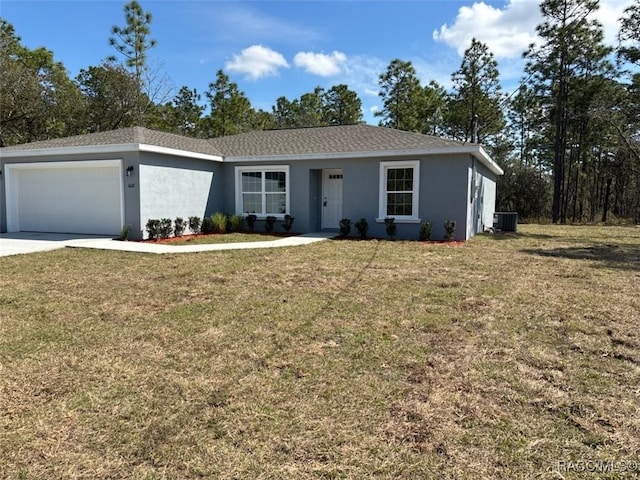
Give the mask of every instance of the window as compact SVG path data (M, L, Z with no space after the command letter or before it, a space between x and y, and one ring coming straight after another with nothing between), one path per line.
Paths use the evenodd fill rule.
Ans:
M386 217L394 217L398 222L406 221L410 222L415 221L419 221L418 215L419 179L419 161L409 161L407 162L381 162L380 167L380 188L379 217L378 221L382 221Z
M242 214L252 213L258 216L283 216L289 212L289 187L288 183L289 177L289 166L270 166L261 168L249 167L236 167L236 212Z

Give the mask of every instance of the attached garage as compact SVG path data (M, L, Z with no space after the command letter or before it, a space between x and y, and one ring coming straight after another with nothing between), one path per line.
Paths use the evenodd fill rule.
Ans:
M122 162L118 160L99 160L91 161L47 162L10 164L5 166L6 182L7 231L12 232L45 232L114 235L118 235L124 223L122 172Z

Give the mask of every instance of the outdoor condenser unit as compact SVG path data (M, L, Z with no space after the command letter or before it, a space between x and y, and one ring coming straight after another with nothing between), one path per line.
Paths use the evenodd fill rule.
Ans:
M493 219L493 227L495 231L512 232L517 232L518 214L515 212L495 212Z

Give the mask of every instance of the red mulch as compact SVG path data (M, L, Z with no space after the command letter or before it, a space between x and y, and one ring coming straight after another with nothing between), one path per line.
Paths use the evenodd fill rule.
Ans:
M216 233L214 234L195 234L185 235L177 237L171 237L163 239L162 238L154 239L149 239L139 240L139 242L148 243L171 243L179 241L187 241L194 238L212 238L227 235L225 234ZM239 232L241 233L245 233L257 235L284 237L299 235L298 233L284 232L273 232L269 233L265 232ZM236 233L234 232L228 232L231 233Z

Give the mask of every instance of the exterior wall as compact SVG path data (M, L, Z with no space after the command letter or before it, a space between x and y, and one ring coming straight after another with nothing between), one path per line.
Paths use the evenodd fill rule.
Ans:
M393 162L394 158L352 158L319 160L259 162L228 162L223 165L223 183L230 187L225 189L219 210L229 213L235 213L235 166L249 166L288 165L290 177L290 214L295 217L293 232L311 232L320 230L322 169L343 169L343 200L342 217L351 219L354 223L361 218L365 218L369 225L368 236L386 238L385 223L375 222L379 215L380 161ZM420 175L419 216L421 220L430 220L433 224L433 239L442 239L444 235L444 221L455 220L457 225L456 240L466 240L467 209L468 197L467 173L471 160L470 155L447 155L449 156L420 158L414 157L395 158L399 161L421 160ZM416 223L397 223L397 238L417 239L420 225ZM263 230L260 220L256 225L256 230ZM358 234L352 226L352 234Z
M473 200L469 204L468 208L467 237L469 238L478 233L482 233L486 227L491 227L493 223L493 215L495 210L496 194L496 176L479 162L473 159L469 170L469 198Z
M131 220L131 232L144 239L148 234L145 230L146 222L150 219L172 218L181 217L187 221L189 216L196 216L203 218L218 210L223 198L224 186L221 164L217 162L147 153L142 153L140 167L134 170L134 175L125 179L125 189L139 191L139 203L130 205L131 215L127 217Z
M4 158L0 159L0 169L3 173L0 177L0 232L7 232L6 194L6 179L5 170L7 165L12 165L30 163L63 162L105 160L122 160L123 170L130 165L137 166L138 160L138 152L119 152L117 153L103 153L87 155L81 154L54 155L13 158ZM127 189L125 183L123 191L123 198L125 213L125 223L130 222L131 211L129 207L132 204L137 204L139 201L137 190Z

